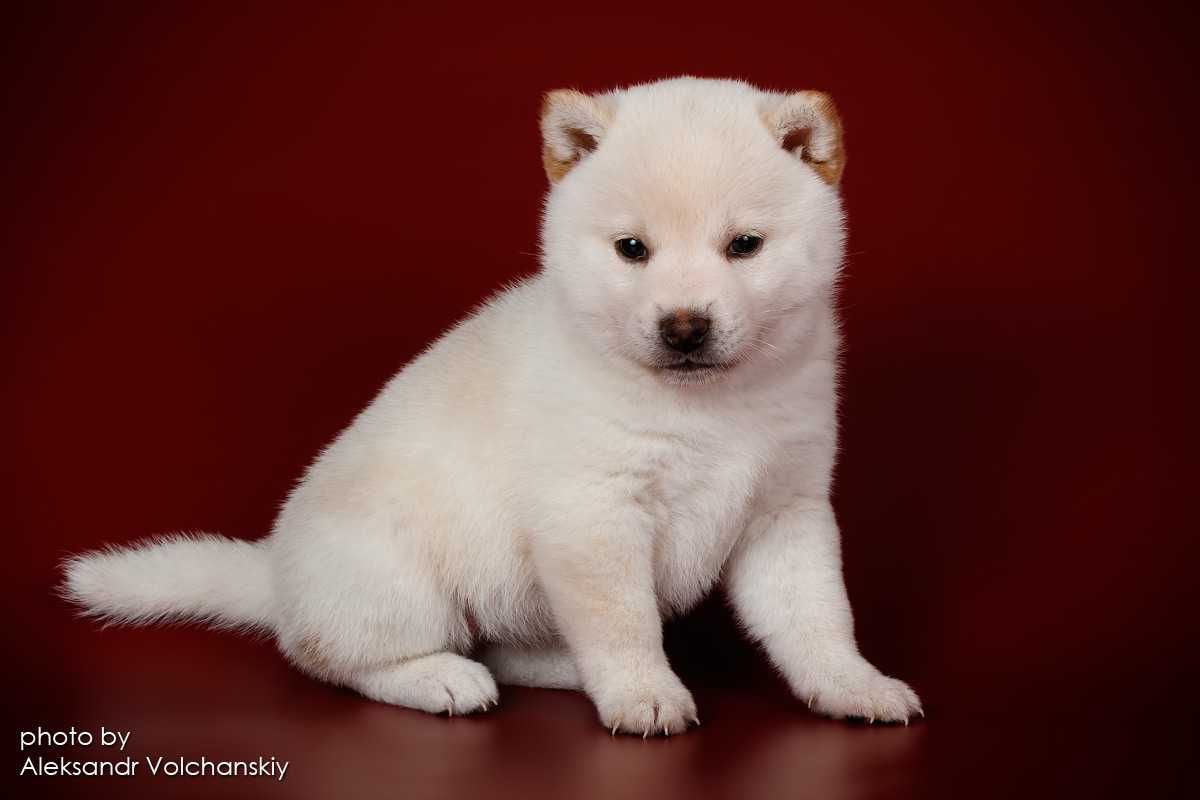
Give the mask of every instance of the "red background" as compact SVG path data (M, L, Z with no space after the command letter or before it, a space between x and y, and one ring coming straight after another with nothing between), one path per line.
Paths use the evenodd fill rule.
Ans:
M559 4L541 8L355 6L336 11L292 4L37 4L4 11L0 247L3 461L6 737L39 724L132 729L132 754L290 758L286 782L19 779L23 794L231 796L622 796L854 797L1169 794L1183 789L1183 758L1195 753L1195 517L1182 496L1196 484L1181 455L1193 425L1195 356L1184 314L1185 225L1193 226L1195 106L1187 19L1169 9L1007 4L873 7L792 3L785 8ZM506 280L533 271L542 176L536 122L541 92L565 85L590 90L683 73L743 77L767 87L830 90L845 116L850 157L844 188L852 229L844 299L848 352L837 506L844 528L847 574L865 654L921 691L931 718L908 729L853 726L808 716L739 638L718 600L668 632L674 661L697 692L704 728L669 741L610 740L582 695L509 689L495 714L449 721L371 704L293 673L266 643L189 629L97 631L51 596L55 560L74 550L184 528L258 538L302 467L408 358Z

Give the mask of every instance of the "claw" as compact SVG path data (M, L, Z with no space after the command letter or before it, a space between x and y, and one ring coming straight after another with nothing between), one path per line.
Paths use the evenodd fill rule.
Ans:
M815 700L815 695L810 695L810 696L807 703L807 708L811 709Z
M701 724L701 722L697 715L697 717L692 717L692 721L698 728Z
M875 717L871 716L868 721L868 724L872 724L873 725L875 721Z
M648 737L650 732L649 729L645 729L643 733L643 738L645 741Z
M909 725L909 718L907 717L906 716L904 720L904 724L907 728Z
M923 710L924 709L918 709L917 712L923 718L925 718L925 714Z

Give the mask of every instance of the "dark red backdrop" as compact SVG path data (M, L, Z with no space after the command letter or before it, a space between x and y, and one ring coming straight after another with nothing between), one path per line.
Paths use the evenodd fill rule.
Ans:
M535 10L384 6L320 12L294 4L39 5L5 10L0 245L3 449L6 737L35 724L132 728L134 754L276 755L293 761L285 783L17 781L23 793L161 793L427 797L486 792L574 797L628 794L819 797L1122 794L1139 781L1167 794L1195 746L1195 518L1179 496L1195 487L1182 458L1196 355L1187 345L1181 269L1196 262L1180 241L1193 220L1195 106L1186 19L1166 9L920 6L842 8L842 4L605 7L563 2ZM295 675L262 643L190 630L112 631L76 621L50 593L56 559L73 550L179 528L260 537L304 463L421 347L504 281L533 270L542 177L536 123L540 92L561 86L595 89L681 73L744 77L767 87L828 89L846 117L850 162L844 185L852 231L844 304L849 347L837 504L845 533L848 578L865 653L921 690L931 719L910 729L862 729L809 717L743 647L718 602L670 632L674 658L696 688L705 727L672 742L611 741L582 696L511 689L495 715L449 722L370 704Z

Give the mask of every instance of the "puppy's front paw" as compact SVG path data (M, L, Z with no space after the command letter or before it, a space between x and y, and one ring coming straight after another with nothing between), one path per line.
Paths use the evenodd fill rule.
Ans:
M808 696L802 697L813 711L835 718L861 718L870 722L902 722L906 724L916 715L924 716L919 698L913 690L904 682L885 676L868 663L864 663L847 668L824 671L804 689Z
M623 681L596 693L595 700L601 721L614 735L618 732L646 736L659 734L670 735L685 732L690 724L699 724L696 707L690 692L671 671L666 670L638 679Z

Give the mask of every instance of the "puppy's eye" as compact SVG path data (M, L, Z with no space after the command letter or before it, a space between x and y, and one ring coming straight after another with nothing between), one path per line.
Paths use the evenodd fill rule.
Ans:
M751 256L758 252L761 247L763 241L762 237L752 234L740 234L732 239L728 246L727 251L730 256L736 258L742 258Z
M636 238L630 237L625 237L616 241L615 246L619 254L628 261L642 261L648 258L649 252L644 242Z

